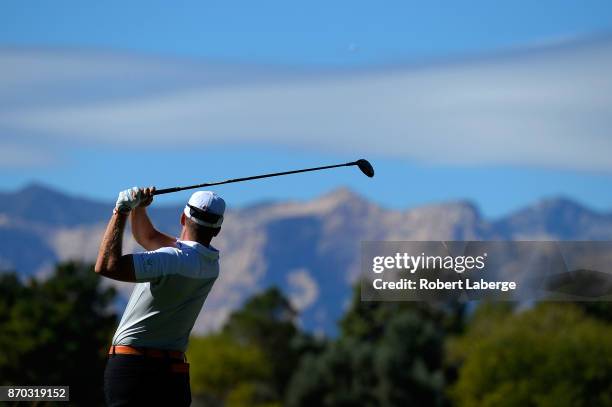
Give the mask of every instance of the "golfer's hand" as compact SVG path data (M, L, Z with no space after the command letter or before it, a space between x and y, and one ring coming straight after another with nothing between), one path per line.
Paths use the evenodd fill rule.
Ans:
M142 198L138 206L139 207L146 207L150 205L152 203L154 195L153 194L156 188L154 187L146 187L148 188L140 189Z
M135 187L131 188L120 192L118 198L116 202L115 209L117 212L126 213L130 212L133 209L140 205L141 201L142 201L143 191L141 188Z

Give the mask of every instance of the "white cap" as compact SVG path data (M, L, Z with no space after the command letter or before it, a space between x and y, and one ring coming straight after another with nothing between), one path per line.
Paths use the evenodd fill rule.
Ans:
M223 217L226 205L224 200L218 195L211 191L196 191L190 198L184 210L184 213L187 218L200 225L215 228L220 227L223 221Z

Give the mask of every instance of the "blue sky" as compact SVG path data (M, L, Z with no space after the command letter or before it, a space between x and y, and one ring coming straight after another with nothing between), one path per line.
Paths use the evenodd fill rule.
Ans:
M387 207L403 207L453 199L469 199L480 205L486 215L494 217L544 197L565 195L601 210L612 210L612 159L608 165L610 103L597 94L611 85L602 69L611 68L612 3L606 1L416 2L306 2L183 2L179 3L143 2L44 2L33 6L9 1L0 6L0 81L0 122L4 152L0 169L0 189L14 189L35 180L75 193L111 201L118 189L136 184L154 184L164 187L351 160L365 155L377 166L377 177L372 180L344 170L224 187L221 191L233 205L242 205L266 199L308 199L345 185ZM164 203L185 199L185 194L161 198Z
M371 1L332 1L312 0L299 2L273 1L184 1L178 2L144 1L112 1L100 2L60 1L38 2L35 7L22 1L3 1L0 16L0 39L4 44L98 47L168 55L176 55L237 61L282 64L351 64L392 62L430 57L445 57L514 47L612 30L612 4L608 1L564 1L560 0L526 1L387 1L383 3Z

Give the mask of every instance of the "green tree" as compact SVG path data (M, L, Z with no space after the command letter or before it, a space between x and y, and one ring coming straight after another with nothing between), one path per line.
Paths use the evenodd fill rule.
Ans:
M303 359L291 382L287 395L287 404L291 406L321 405L326 406L358 406L439 405L444 403L443 341L446 329L456 328L461 317L460 308L444 304L433 306L423 303L377 302L361 302L358 286L354 293L352 305L340 322L341 336L328 346L323 353L309 355Z
M377 380L376 374L373 368L375 353L375 345L367 341L361 341L355 338L346 338L342 340L330 343L321 354L307 354L302 360L298 369L293 377L286 396L286 405L291 406L379 406L375 392Z
M261 390L258 386L250 382L243 382L234 388L228 395L225 402L225 407L280 407L281 403L277 401L273 401L267 400L265 396L262 398Z
M271 288L248 299L242 308L232 313L220 333L202 337L193 337L190 342L189 357L193 367L191 376L192 388L196 396L213 405L228 405L270 406L278 404L283 400L287 384L293 373L302 354L319 350L321 346L312 337L299 331L295 325L296 315L289 302L277 288Z
M188 359L191 364L190 376L194 397L207 400L209 404L221 405L232 392L237 392L234 398L244 394L246 388L250 391L248 395L252 405L258 397L264 399L269 398L269 390L265 389L271 378L271 366L260 349L250 344L240 344L226 334L214 334L206 337L191 337L188 353Z
M23 284L14 273L0 274L0 372L1 385L70 385L71 400L83 405L98 405L102 403L102 381L105 362L105 350L109 343L117 318L109 309L115 296L114 288L101 288L99 276L94 273L92 266L75 263L59 264L54 273L44 281L31 280Z
M279 399L283 396L287 383L296 367L300 357L301 350L297 348L296 344L300 343L300 335L295 325L296 313L278 288L273 287L249 299L242 308L231 314L223 329L224 334L241 344L252 345L260 349L272 369L271 384Z
M434 322L416 313L405 312L394 317L390 321L382 339L378 344L374 366L377 377L377 398L380 406L426 405L434 406L443 404L444 374L442 367L443 359L444 333Z
M507 308L486 306L476 313L466 333L449 344L449 357L456 363L462 363L457 381L451 390L451 396L459 406L535 406L539 407L558 406L612 406L612 327L604 322L585 315L578 306L571 304L554 304L548 303L520 313L511 313Z
M461 333L464 326L465 304L454 301L446 302L442 301L436 302L405 302L397 301L391 302L369 301L361 301L361 295L360 284L354 286L351 306L339 322L342 337L353 337L362 340L378 341L384 335L390 320L398 315L407 313L416 314L425 319L431 321L446 333Z

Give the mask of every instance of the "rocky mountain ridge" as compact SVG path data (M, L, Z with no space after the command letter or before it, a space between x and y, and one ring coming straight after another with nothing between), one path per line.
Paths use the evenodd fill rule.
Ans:
M213 329L221 324L229 312L238 306L246 296L272 284L280 286L290 297L293 303L301 312L301 322L312 331L333 332L336 320L348 301L351 285L359 271L359 245L363 240L612 240L612 214L596 212L566 198L546 199L496 220L485 219L473 203L462 201L427 205L403 210L384 209L347 189L338 189L317 199L305 202L270 202L230 211L220 235L214 244L222 251L221 274L196 325L197 330ZM43 275L51 269L56 262L71 259L93 262L112 204L67 195L42 185L31 185L19 191L0 194L0 269L15 269L24 276ZM150 208L150 216L159 229L169 233L178 233L181 207L154 207ZM124 246L126 252L138 250L138 246L129 235ZM126 296L131 288L129 284L121 284L121 293Z

